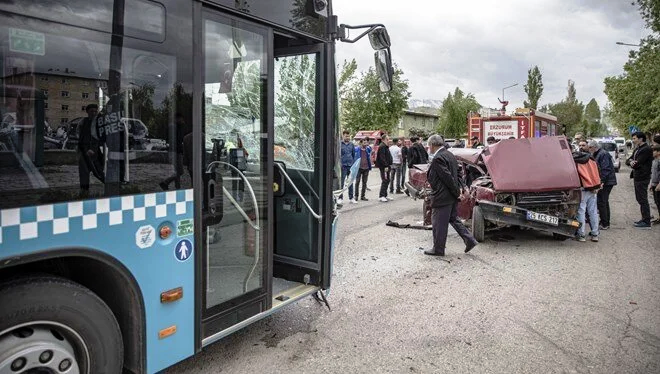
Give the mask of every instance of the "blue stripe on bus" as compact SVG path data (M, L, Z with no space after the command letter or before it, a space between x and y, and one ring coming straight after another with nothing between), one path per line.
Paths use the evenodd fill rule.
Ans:
M174 251L179 240L176 236L176 227L172 227L173 236L165 240L160 239L156 231L163 222L169 222L175 225L178 220L193 218L192 190L153 194L117 197L107 199L89 200L79 203L61 203L0 212L0 259L20 255L24 255L56 248L83 248L108 254L126 266L135 278L144 298L146 322L147 372L152 373L157 372L194 354L194 296L194 253L184 262L177 261ZM156 235L155 243L146 249L138 248L138 229L149 224ZM160 292L183 286L184 298L171 304L160 304ZM159 331L173 325L178 326L175 334L161 340L157 337ZM187 236L187 240L194 241L193 236ZM159 212L165 216L157 218Z

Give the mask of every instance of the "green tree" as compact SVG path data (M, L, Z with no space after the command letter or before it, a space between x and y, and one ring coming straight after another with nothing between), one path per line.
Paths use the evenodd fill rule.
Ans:
M647 27L657 33L660 33L660 2L657 0L637 0L632 4L637 4L639 8L641 14L647 25Z
M638 51L630 51L629 59L624 66L624 74L605 78L605 91L612 106L613 117L618 129L623 132L627 132L627 126L634 125L645 131L660 131L660 39L652 36L641 41L641 46Z
M549 113L557 117L558 123L566 127L566 135L573 136L576 132L581 131L584 108L583 103L578 101L575 87L573 81L569 79L567 90L567 97L559 103L552 104L548 104Z
M589 102L585 107L584 114L584 121L585 125L581 130L588 136L600 136L605 135L605 131L601 126L601 111L595 98L592 98Z
M524 89L527 95L528 101L524 101L524 106L527 108L537 109L538 103L543 92L543 88L542 75L538 67L536 65L528 70L528 80L526 85L525 83Z
M408 90L409 86L408 81L403 78L403 71L395 65L394 69L392 89L390 92L381 92L379 84L380 80L374 68L370 67L368 71L361 74L359 79L348 87L342 100L343 121L343 128L352 132L363 130L381 130L391 133L403 115L403 111L407 108L407 102L411 94Z
M443 102L439 112L440 116L438 127L438 132L446 137L456 138L463 136L467 131L467 118L468 112L477 110L481 107L472 93L465 94L457 87L453 94L450 92L447 97Z

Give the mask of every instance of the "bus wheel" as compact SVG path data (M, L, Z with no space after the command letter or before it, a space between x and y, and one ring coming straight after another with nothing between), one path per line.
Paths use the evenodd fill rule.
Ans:
M477 205L473 207L472 218L472 234L478 242L483 242L485 239L485 221L480 207Z
M123 343L120 329L113 314L106 304L95 293L80 285L62 278L46 276L36 276L14 280L0 284L0 373L54 373L81 374L104 373L113 374L122 372L123 360Z

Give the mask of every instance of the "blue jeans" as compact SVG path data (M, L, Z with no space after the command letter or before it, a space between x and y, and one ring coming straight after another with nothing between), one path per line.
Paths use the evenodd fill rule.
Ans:
M585 211L589 216L591 231L590 236L599 236L599 224L598 219L599 219L597 207L597 193L592 191L587 191L583 190L581 202L578 211L578 221L580 222L580 226L578 229L578 236L585 237L585 228L586 224L585 219Z
M343 189L344 187L345 182L350 173L350 170L351 166L342 166L341 175L341 187L339 188ZM353 193L353 184L351 184L348 189L348 191L349 199L353 199L354 194ZM343 192L340 198L341 199L343 199Z

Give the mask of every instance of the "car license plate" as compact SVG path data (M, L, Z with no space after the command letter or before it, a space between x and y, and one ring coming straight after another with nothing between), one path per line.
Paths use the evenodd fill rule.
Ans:
M527 219L544 223L556 226L558 226L559 221L558 217L548 215L529 211L527 213Z

